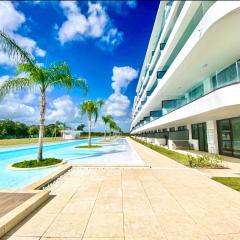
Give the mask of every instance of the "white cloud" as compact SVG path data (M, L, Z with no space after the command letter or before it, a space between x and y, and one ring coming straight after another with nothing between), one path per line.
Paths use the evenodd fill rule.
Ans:
M13 4L9 1L0 1L0 20L1 18L0 25L0 29L2 29L5 31L10 32L15 31L20 27L23 22L25 22L25 16L20 12L19 12L15 9Z
M34 106L29 104L36 100L37 97L38 96L32 93L28 93L23 96L22 94L10 92L0 103L0 119L12 119L12 120L24 122L29 123L37 123L39 117L38 116L38 106Z
M37 90L34 92L17 93L13 92L10 93L0 101L0 119L11 119L15 121L20 121L29 124L39 124L39 114L40 96ZM77 123L80 121L79 116L79 111L77 106L73 102L69 94L61 97L51 100L47 97L47 104L48 102L46 113L46 124L52 123L58 120L71 124Z
M99 3L88 3L88 10L86 14L83 14L80 8L77 4L77 2L73 2L61 1L60 5L63 10L65 15L67 19L62 25L59 29L58 36L61 43L63 44L69 41L76 40L84 40L90 38L99 40L97 45L103 49L106 46L110 46L110 50L119 45L122 41L123 37L123 33L118 31L118 30L113 24L107 13L105 8Z
M133 68L128 66L122 67L118 67L114 66L113 71L112 79L113 83L112 82L112 87L115 91L116 92L120 92L122 89L126 89L131 81L137 78L138 74L138 71Z
M78 108L73 102L70 96L68 95L64 95L64 96L57 98L51 102L49 108L47 109L46 120L49 122L54 122L58 120L61 121L69 123L76 123L76 122L79 118L79 112Z
M109 96L105 103L106 109L106 114L110 114L116 117L122 117L126 116L130 103L130 101L127 96L124 95L118 92L116 92Z
M22 47L23 47L32 54L34 53L38 56L40 57L44 57L46 53L45 51L38 47L36 41L30 38L26 37L23 36L17 33L18 30L26 20L24 14L16 10L13 3L9 1L0 1L0 30L3 30L8 34ZM16 64L10 61L8 56L1 51L0 52L0 64L3 65L12 66Z
M110 95L106 101L104 106L106 114L110 114L115 117L119 120L118 118L121 118L121 122L124 119L129 121L129 111L130 101L127 96L122 93L122 91L126 89L131 81L132 81L137 78L138 74L138 71L131 67L127 66L122 67L118 67L114 66L113 68L112 83L112 87L114 91L114 93Z
M35 51L36 55L40 57L44 57L46 55L46 51L45 51L42 49L38 47L36 47Z

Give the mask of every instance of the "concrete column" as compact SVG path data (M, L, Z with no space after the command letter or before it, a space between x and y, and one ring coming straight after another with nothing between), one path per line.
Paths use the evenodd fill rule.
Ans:
M219 153L218 144L217 128L217 124L215 120L210 120L206 122L207 128L207 138L208 146L208 150L210 153L217 154Z

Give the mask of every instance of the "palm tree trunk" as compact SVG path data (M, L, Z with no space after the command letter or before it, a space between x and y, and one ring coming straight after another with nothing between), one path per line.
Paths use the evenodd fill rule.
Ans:
M88 144L90 148L91 146L91 119L89 119L89 126L88 139Z
M106 140L106 125L105 125L104 138L105 142Z
M39 133L39 137L38 146L39 144L38 152L38 156L37 161L42 161L43 157L43 145L44 129L45 116L46 108L46 98L44 90L41 95L41 99L40 114L40 122Z

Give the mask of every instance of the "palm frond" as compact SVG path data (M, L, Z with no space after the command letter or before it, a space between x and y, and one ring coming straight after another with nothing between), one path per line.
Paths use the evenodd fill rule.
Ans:
M7 95L10 91L16 91L23 90L30 87L30 88L34 86L35 84L35 82L28 78L16 78L9 80L3 83L0 87L0 98L2 98Z
M9 56L9 58L18 63L30 63L28 64L34 65L34 60L32 57L25 49L20 47L12 38L2 31L0 31L0 46L1 50Z

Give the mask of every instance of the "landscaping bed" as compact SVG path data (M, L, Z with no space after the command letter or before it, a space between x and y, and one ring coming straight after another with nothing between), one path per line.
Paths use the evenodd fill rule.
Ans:
M99 145L95 145L87 146L89 145L84 145L82 146L76 146L75 148L79 149L86 148L93 149L97 148L101 148L103 146Z
M184 165L188 167L195 168L205 168L218 169L222 169L227 168L223 165L222 161L222 158L218 155L214 154L210 154L194 156L189 154L188 155L176 152L177 151L170 150L164 147L145 142L131 137L133 140L144 145L144 146L148 147L157 152Z
M18 168L22 169L29 168L36 168L47 167L57 165L63 163L63 160L54 158L46 158L40 161L34 160L27 160L19 162L14 163L10 166L13 168Z

